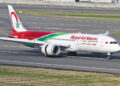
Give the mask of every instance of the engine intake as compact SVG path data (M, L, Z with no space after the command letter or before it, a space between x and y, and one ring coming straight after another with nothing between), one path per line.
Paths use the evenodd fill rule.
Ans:
M47 45L43 45L41 49L41 52L46 56L55 56L60 54L60 47L52 44L45 44Z

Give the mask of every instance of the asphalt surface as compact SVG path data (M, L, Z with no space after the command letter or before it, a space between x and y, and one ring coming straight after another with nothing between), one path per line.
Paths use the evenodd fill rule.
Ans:
M110 60L106 60L106 55L104 54L96 54L85 52L81 52L76 56L68 56L67 53L62 52L60 56L58 57L46 57L41 54L40 49L34 49L23 46L24 45L8 42L6 42L0 41L0 64L17 65L25 66L42 67L51 68L66 69L75 70L90 71L99 72L116 73L120 73L120 53L116 53L112 55L112 59ZM120 22L104 21L91 20L75 19L68 19L58 18L54 18L39 16L31 16L27 15L19 14L19 16L27 29L29 30L44 31L51 31L70 32L76 32L93 33L97 34L98 33L104 33L108 29L111 34L120 31ZM7 34L12 32L7 8L5 5L1 5L3 6L0 6L0 36L4 36ZM16 10L17 9L20 7L22 9L26 9L28 8L26 6L22 6L18 5L20 6L15 6ZM49 8L46 7L47 10L54 10L59 9L54 7ZM36 6L28 6L31 7L27 9L35 9L36 9ZM45 8L41 7L37 6L37 9L43 9ZM101 9L91 9L94 10L95 12L97 11ZM70 11L75 11L76 8L75 8ZM59 8L60 10L64 10L63 8ZM113 12L114 12L114 10L110 10ZM70 8L66 8L64 9L68 9ZM86 11L88 10L90 9L86 9Z

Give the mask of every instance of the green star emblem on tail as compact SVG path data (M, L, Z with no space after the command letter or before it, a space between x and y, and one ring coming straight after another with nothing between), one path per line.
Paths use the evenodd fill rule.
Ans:
M19 28L20 24L18 21L16 24L16 28Z

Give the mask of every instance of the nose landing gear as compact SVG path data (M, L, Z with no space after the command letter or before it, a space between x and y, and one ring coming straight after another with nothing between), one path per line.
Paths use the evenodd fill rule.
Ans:
M110 60L111 58L111 53L109 51L107 54L107 60Z

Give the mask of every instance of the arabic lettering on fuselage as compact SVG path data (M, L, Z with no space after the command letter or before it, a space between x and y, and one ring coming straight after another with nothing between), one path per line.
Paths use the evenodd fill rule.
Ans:
M99 39L95 37L93 37L81 36L75 36L73 35L72 34L71 39L78 40L86 40L97 41Z

